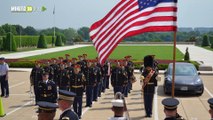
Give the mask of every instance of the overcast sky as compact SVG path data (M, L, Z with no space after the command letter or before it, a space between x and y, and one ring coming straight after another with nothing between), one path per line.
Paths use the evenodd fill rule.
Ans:
M85 26L90 26L96 21L100 19L106 15L120 0L0 0L0 25L7 23L12 24L19 24L25 27L28 26L32 26L38 29L45 28L53 27L54 25L53 9L55 3L55 26L61 28L67 28L71 27L76 29ZM213 0L178 0L178 27L213 27ZM31 6L41 8L39 7L45 6L48 10L44 12L20 13L11 13L10 9L12 5L13 6L25 6L30 4Z

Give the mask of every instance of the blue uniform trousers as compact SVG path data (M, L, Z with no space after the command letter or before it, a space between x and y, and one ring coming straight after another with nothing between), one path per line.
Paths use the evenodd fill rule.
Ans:
M98 83L94 86L93 93L93 101L97 101L99 88Z
M154 93L144 93L144 103L146 114L147 115L149 116L152 115L152 111L153 101Z
M77 112L78 117L81 118L82 112L82 96L76 96L74 100L73 107L73 108L75 112L76 114Z
M6 78L6 75L2 76L0 76L1 92L1 94L2 96L9 95L9 87L8 80L4 79Z
M86 106L91 106L92 105L93 97L93 89L94 89L92 85L88 85L90 86L86 86Z

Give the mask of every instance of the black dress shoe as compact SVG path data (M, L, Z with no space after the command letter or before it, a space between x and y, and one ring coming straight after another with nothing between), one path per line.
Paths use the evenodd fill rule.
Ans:
M9 96L10 95L6 95L5 98L8 98Z
M1 97L4 97L4 95L1 95Z

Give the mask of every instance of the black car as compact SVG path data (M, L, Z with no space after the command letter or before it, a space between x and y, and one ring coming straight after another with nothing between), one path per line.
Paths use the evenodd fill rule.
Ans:
M178 62L174 65L176 65L175 70L175 93L187 93L199 95L202 95L204 90L204 86L201 78L200 78L198 73L194 65L190 63L182 63ZM173 65L174 64L170 63L164 74L165 75L164 86L164 93L166 94L170 94L172 89L172 77Z

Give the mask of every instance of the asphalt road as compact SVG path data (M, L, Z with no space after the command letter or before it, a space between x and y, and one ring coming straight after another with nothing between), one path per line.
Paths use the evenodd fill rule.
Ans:
M4 109L7 115L0 119L1 120L37 120L37 115L36 111L38 106L34 106L33 98L30 93L29 78L30 72L10 72L9 74L10 94L10 98L2 98L3 102ZM209 106L207 102L208 98L213 97L213 89L212 85L213 83L212 76L208 75L202 75L203 80L205 85L205 90L203 95L199 97L197 96L181 96L175 97L180 100L180 104L178 107L178 111L182 116L188 120L206 120L210 118L208 112ZM145 113L140 89L141 87L139 81L139 74L136 75L138 82L134 83L133 90L127 99L126 97L127 102L127 106L131 119L132 120L142 120L140 119L149 120L162 120L165 116L163 112L163 107L161 103L162 99L168 97L164 95L162 87L163 81L163 76L161 76L161 80L158 87L156 91L155 98L153 104L153 117L148 119L144 117ZM102 96L98 101L94 103L92 108L83 108L83 113L82 120L105 120L111 116L113 116L111 109L111 101L113 98L113 92L111 86ZM55 119L59 119L60 111L58 110ZM83 106L85 106L85 95L84 100Z

